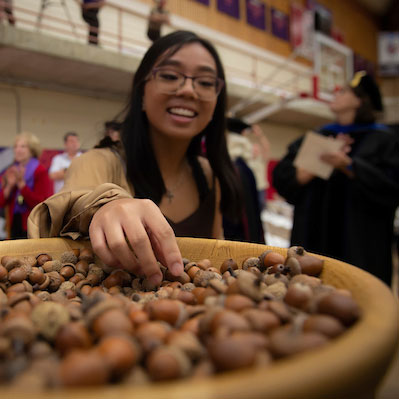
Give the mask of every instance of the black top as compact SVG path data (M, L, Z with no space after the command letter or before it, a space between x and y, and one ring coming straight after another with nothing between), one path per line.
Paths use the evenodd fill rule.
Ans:
M273 172L273 183L278 192L289 202L295 206L291 245L302 245L307 250L342 260L364 269L378 277L390 285L392 270L392 249L394 212L399 203L399 139L393 132L380 125L353 125L351 129L345 126L340 129L339 125L330 125L319 130L321 134L335 137L340 131L344 131L354 139L349 155L353 160L352 168L354 175L353 179L335 169L329 180L315 178L309 183L301 187L296 180L293 162L302 142L303 137L291 144L285 157L278 163Z
M196 182L200 198L200 204L196 211L182 221L175 223L169 219L166 218L173 229L176 236L185 237L208 238L212 238L214 218L215 214L215 182L214 180L211 188L208 187L207 179L197 158L190 160L190 165L192 169L194 178Z

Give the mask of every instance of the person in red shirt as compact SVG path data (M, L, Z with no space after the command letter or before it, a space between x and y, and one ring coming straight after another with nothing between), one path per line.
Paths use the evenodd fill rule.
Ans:
M16 136L14 144L14 163L8 167L1 177L0 200L0 207L7 208L6 213L6 224L7 236L12 239L23 238L27 238L27 219L32 209L38 204L53 194L53 184L49 177L46 169L38 160L41 152L40 143L37 137L30 133L22 133Z

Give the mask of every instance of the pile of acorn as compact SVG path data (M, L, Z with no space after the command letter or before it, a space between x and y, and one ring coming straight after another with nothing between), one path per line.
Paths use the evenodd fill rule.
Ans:
M269 249L257 257L249 257L239 266L234 259L227 259L217 268L208 258L195 263L185 259L185 273L175 278L161 265L165 278L159 287L152 286L148 280L133 275L121 269L112 269L96 261L90 249L75 250L63 253L58 260L46 254L18 257L2 256L0 268L0 384L38 390L66 386L96 385L110 383L145 384L153 381L210 376L218 372L256 366L267 366L277 359L320 347L341 334L359 318L360 310L349 291L323 284L319 277L323 267L323 260L306 252L302 247L290 247L286 257Z

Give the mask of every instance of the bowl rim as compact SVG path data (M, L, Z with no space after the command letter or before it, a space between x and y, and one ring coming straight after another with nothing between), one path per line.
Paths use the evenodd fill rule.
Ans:
M395 349L398 345L398 302L388 287L377 278L355 266L328 257L313 254L325 260L325 264L321 277L323 281L336 287L349 289L362 310L362 318L341 336L335 339L324 347L274 362L271 366L232 371L201 379L188 379L142 386L110 385L97 387L61 389L29 393L30 398L35 399L93 398L104 399L116 395L120 398L169 398L191 397L206 398L239 398L246 397L297 398L348 397L369 395L376 390L395 354ZM265 250L273 250L285 255L288 248L283 248L225 240L184 238L176 239L183 256L190 254L190 260L197 261L203 259L205 254L218 254L215 258L223 260L232 257L240 264L248 256L258 256ZM87 241L75 241L63 238L48 238L8 241L0 241L0 257L7 255L36 255L42 251L52 254L59 254L73 248L82 248L89 245ZM16 394L24 392L16 388L2 387L2 398L15 398Z

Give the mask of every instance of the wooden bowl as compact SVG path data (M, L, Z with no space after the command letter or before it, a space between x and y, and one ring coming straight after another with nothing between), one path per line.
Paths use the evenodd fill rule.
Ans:
M321 277L324 283L350 290L362 310L362 318L341 336L322 348L274 362L271 366L229 372L198 380L180 380L168 383L155 383L145 386L136 386L111 385L87 388L62 389L38 393L23 389L1 388L1 398L29 397L30 399L71 398L97 399L114 398L122 399L141 398L205 399L212 398L274 398L371 398L376 390L394 356L398 341L398 307L397 302L386 285L376 278L356 267L327 257L322 257L325 261L325 267ZM248 256L257 256L268 248L285 255L286 249L253 244L216 240L179 238L178 243L183 257L196 261L209 257L217 268L226 258L234 258L239 264ZM6 241L0 242L0 257L6 255L36 255L42 251L56 256L67 250L88 246L88 242L79 242L58 238L46 239Z

